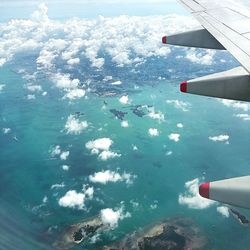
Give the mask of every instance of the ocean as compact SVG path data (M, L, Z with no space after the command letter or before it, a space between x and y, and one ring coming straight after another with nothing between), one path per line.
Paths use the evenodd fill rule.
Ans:
M49 51L48 39L43 37L43 48L15 52L13 57L0 67L0 163L0 196L1 202L0 249L50 249L64 231L71 225L101 214L107 208L112 209L113 221L105 221L111 229L97 234L73 249L102 249L103 246L123 239L126 235L159 221L176 217L192 219L207 240L204 249L248 249L250 238L248 226L243 226L228 212L228 208L221 204L208 202L198 196L198 184L202 182L240 176L249 175L249 104L179 93L179 81L226 69L238 64L226 53L220 52L211 55L203 50L192 51L202 62L195 62L186 54L191 51L173 47L166 53L150 47L152 54L136 59L138 55L135 47L128 54L134 59L133 63L120 51L118 60L114 51L110 54L108 49L100 49L98 56L104 58L105 64L100 66L86 51L79 56L81 63L65 65L61 59L56 58L56 69L39 67L37 59L43 49ZM58 27L50 30L54 40L60 32ZM71 38L69 34L61 37L69 42ZM250 216L249 211L238 209L245 215ZM207 62L207 54L212 58L212 62ZM218 207L223 207L225 212L218 212ZM6 33L7 28L2 34L2 42ZM2 23L2 30L9 25Z

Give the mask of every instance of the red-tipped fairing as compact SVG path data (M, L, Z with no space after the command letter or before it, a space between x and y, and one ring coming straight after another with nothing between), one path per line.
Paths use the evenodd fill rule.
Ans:
M187 82L185 81L184 83L183 81L180 85L180 91L183 92L187 92Z
M210 199L209 198L209 192L210 184L211 183L207 182L202 184L199 186L199 193L202 197Z
M245 177L240 177L210 182L205 183L200 185L199 190L200 195L203 197L213 200L232 205L236 206L250 209L250 176L243 176Z
M162 42L163 44L167 44L167 37L165 36L163 37L162 38Z

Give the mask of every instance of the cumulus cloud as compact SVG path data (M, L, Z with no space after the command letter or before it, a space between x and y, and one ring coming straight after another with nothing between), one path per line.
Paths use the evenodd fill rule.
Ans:
M77 89L68 90L66 94L65 94L63 98L67 98L71 100L74 100L85 96L86 92L84 89L83 89L75 88Z
M60 145L57 145L53 147L50 151L52 157L53 157L60 154L61 153L61 149Z
M125 95L121 97L120 96L119 100L121 104L126 104L130 103L129 98L127 95Z
M174 153L171 151L167 151L165 155L168 156L172 155Z
M158 129L154 128L149 128L148 133L151 137L159 136L159 132Z
M67 74L59 72L55 73L51 73L49 77L53 83L54 83L57 88L61 89L67 93L63 96L64 99L67 98L71 100L74 100L85 96L86 92L80 85L80 80L76 78L72 78L70 74L67 73Z
M67 165L63 165L62 168L64 171L68 171L70 167L70 166Z
M218 213L219 213L224 217L228 218L230 216L228 207L224 206L220 206L216 208Z
M51 78L52 80L58 88L67 89L74 89L78 87L80 83L79 79L72 79L70 78L70 74L56 73L54 74L53 74Z
M103 151L99 154L98 159L103 160L101 161L106 161L106 160L114 158L119 157L122 155L115 152L109 151L103 150L105 151Z
M95 140L87 142L85 145L85 147L91 151L91 154L96 154L98 155L98 159L101 160L106 161L106 160L114 158L119 157L122 155L117 153L109 150L113 142L110 138L100 138Z
M148 116L153 119L157 120L159 122L163 122L165 119L165 117L163 113L159 111L157 112L154 111L156 110L152 107L153 108L148 108L149 111Z
M215 204L215 202L204 198L199 195L199 187L200 181L197 177L196 179L194 179L185 183L185 186L186 190L184 194L180 194L178 200L180 205L186 205L190 208L195 209L204 209L209 207L214 204Z
M9 128L2 128L3 133L6 134L10 133L11 131L11 129Z
M89 141L85 144L86 148L90 150L95 149L99 151L100 150L104 150L108 151L110 147L113 143L113 141L109 138L100 138L95 140Z
M31 16L32 20L36 21L37 22L47 22L49 21L47 13L48 13L48 6L47 8L46 4L42 3L40 5L39 3L38 10L34 11Z
M67 63L67 64L71 65L75 65L80 63L80 59L78 58L72 58L68 60Z
M124 209L123 208L117 209L119 210L114 210L110 208L105 208L107 209L102 209L100 213L103 224L110 226L112 228L114 228L118 226L118 224L119 220L123 220L125 218L131 217L131 214L127 212L128 213L124 213Z
M42 87L39 85L26 85L26 88L31 92L38 92L42 91Z
M192 27L197 26L197 22L193 19L185 16L166 16L144 17L134 17L122 16L106 18L101 16L97 19L92 20L82 19L74 19L58 22L48 19L48 7L44 3L32 14L30 20L13 20L0 27L7 34L5 39L1 41L0 47L4 48L0 53L1 60L0 63L2 65L8 61L18 52L30 49L40 49L40 54L36 63L43 65L48 69L53 68L56 59L60 57L68 63L78 63L78 56L80 51L84 51L83 55L90 60L92 66L98 68L102 67L105 62L104 58L98 58L99 50L104 50L119 67L128 64L138 61L137 57L165 56L169 54L170 48L162 45L158 38L159 34L163 34L172 33L189 29ZM132 55L132 50L135 54L134 58ZM50 42L53 38L54 42ZM7 46L12 43L12 46ZM61 39L58 38L60 34Z
M229 138L229 136L227 135L220 135L216 136L209 136L209 138L208 136L209 140L216 142L228 142Z
M128 121L125 121L125 120L121 122L121 127L127 128L128 126L129 128L129 124Z
M28 94L30 95L27 95L27 99L29 100L33 100L36 99L36 96L32 94Z
M6 85L4 84L0 84L0 94ZM1 67L1 63L0 61L0 65Z
M89 126L88 125L87 121L81 121L74 116L75 115L70 115L67 119L65 126L66 132L67 130L67 134L79 134L85 129Z
M74 208L83 209L84 207L85 198L85 194L82 193L78 193L74 190L69 190L64 196L60 198L58 202L60 206L65 207Z
M175 108L180 109L185 112L188 111L189 111L190 107L191 107L190 103L178 100L168 100L166 101L169 105L170 104L174 105Z
M94 191L93 187L88 187L84 186L82 192L79 192L79 193L75 190L69 190L64 196L59 199L58 204L63 207L66 207L80 209L84 209L86 199L92 199L93 197Z
M178 142L180 138L180 134L176 133L171 133L168 137L169 139L174 141L177 142Z
M237 110L244 110L242 111L246 112L250 110L250 105L249 103L237 101L224 99L218 99L220 103L221 102L224 105L228 107L230 107Z
M245 121L250 121L250 115L248 114L243 113L239 114L236 114L235 117L237 117Z
M113 182L113 183L117 182L121 182L124 181L128 184L132 184L133 180L136 177L131 175L125 172L122 174L120 174L114 171L108 170L104 171L103 169L103 171L94 173L94 174L89 176L89 180L92 182L96 183L105 184L109 182Z
M122 83L120 80L118 81L112 82L111 85L121 85Z
M65 151L60 154L60 159L63 160L67 160L68 157L70 153L69 151Z
M176 127L177 126L179 128L183 128L185 126L181 123L177 123Z
M50 189L56 189L65 187L65 184L63 182L59 184L57 183L58 184L53 184Z
M214 60L214 56L216 52L212 50L206 49L208 50L202 50L202 52L194 48L190 48L192 49L188 49L186 53L186 57L184 57L194 63L205 65L210 65L212 64Z

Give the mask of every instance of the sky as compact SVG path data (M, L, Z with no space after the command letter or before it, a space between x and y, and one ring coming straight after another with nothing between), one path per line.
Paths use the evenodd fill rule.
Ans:
M44 3L48 6L49 10L49 14L50 18L57 19L66 19L71 17L88 18L94 18L100 15L107 16L130 15L142 16L155 15L163 15L171 13L182 14L188 15L188 13L177 1L173 0L145 0L147 1L137 0L134 1L130 0L123 1L117 0L92 0L94 1L85 0L79 1L81 0L61 0L63 1L55 0L33 0L35 1L27 0L1 0L0 5L0 21L2 22L10 19L17 18L29 18L30 14L35 10L40 3Z

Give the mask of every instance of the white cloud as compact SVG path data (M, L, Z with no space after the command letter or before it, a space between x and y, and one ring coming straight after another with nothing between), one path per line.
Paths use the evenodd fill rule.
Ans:
M180 205L186 205L190 208L195 209L204 209L209 207L214 204L215 204L215 202L204 198L199 195L199 187L200 181L197 177L196 179L194 179L185 183L185 186L186 190L184 194L180 194L178 200Z
M107 161L105 160L112 159L118 157L122 156L120 155L122 154L118 154L118 153L107 150L102 151L99 155L98 158L99 159L103 161Z
M168 137L169 139L174 141L177 142L178 142L180 138L180 134L176 133L171 133Z
M218 99L222 104L228 107L232 107L234 109L238 110L242 110L246 112L250 110L250 105L249 103L237 101L224 99Z
M64 89L74 89L78 87L80 83L79 79L71 79L69 74L57 73L51 76L52 81L55 83L56 87Z
M228 218L230 214L229 215L229 211L228 207L224 206L220 206L216 208L218 213L219 213L224 217Z
M70 167L70 166L67 165L63 165L62 168L64 171L68 171Z
M31 92L38 92L42 91L42 87L39 85L26 85L26 88Z
M159 132L158 129L154 128L149 128L148 133L149 135L153 137L158 136L159 136Z
M158 201L154 201L154 203L152 204L150 204L150 209L154 210L158 208Z
M221 142L227 142L229 140L229 136L227 135L220 135L216 136L210 136L208 137L210 141L211 140L215 142L218 142L216 141Z
M65 151L60 154L60 159L63 160L67 160L68 157L70 153L69 151Z
M52 189L56 189L65 187L65 184L63 182L60 184L54 184L49 188Z
M80 63L80 59L78 58L72 58L68 60L67 63L67 64L71 65L75 65Z
M83 186L82 192L77 193L75 190L69 190L64 196L59 199L58 204L63 207L66 207L80 209L84 209L86 199L93 199L94 189L93 187L89 187Z
M250 115L248 114L236 114L235 117L237 117L245 121L250 121Z
M124 214L123 208L117 209L119 210L114 210L110 208L105 208L107 209L102 209L100 213L103 224L110 226L112 228L114 228L118 226L118 224L119 220L123 220L125 218L131 217L131 214L127 212L127 213Z
M91 182L105 184L109 182L119 182L124 181L128 184L130 184L132 183L135 176L132 176L132 175L125 172L122 174L120 174L114 171L108 170L104 171L103 169L103 171L94 173L94 175L90 175L89 178L89 179Z
M166 154L166 156L169 156L173 154L173 152L171 151L167 151Z
M129 128L129 124L128 121L122 121L121 123L121 127L127 128L128 126Z
M169 104L173 104L175 108L180 109L185 112L188 111L189 111L190 107L191 107L190 103L182 101L176 100L167 100L166 102Z
M87 149L92 150L90 149L104 150L108 151L110 147L113 143L113 141L109 138L101 138L91 141L87 142L85 146L86 146Z
M74 208L83 209L84 207L85 198L85 194L83 193L78 193L74 190L69 190L64 196L60 198L58 202L60 206L65 207Z
M36 96L34 95L29 94L28 96L27 94L27 98L28 100L32 100L36 99Z
M3 133L6 134L10 133L11 131L11 129L9 128L2 128Z
M183 128L185 126L181 123L177 123L176 127L177 126L179 128Z
M121 85L122 83L120 80L118 81L112 82L111 85Z
M119 97L121 98L119 100L121 104L126 104L130 103L129 98L126 94L126 96Z
M147 109L149 110L148 116L153 119L157 120L159 122L163 122L165 119L165 117L163 113L159 111L160 112L155 112L155 110L156 109L152 108Z
M38 10L34 11L31 16L32 20L36 21L37 22L47 22L49 21L47 13L48 13L48 8L45 3L41 3L38 7Z
M67 98L71 100L73 100L79 98L84 97L86 93L87 92L83 89L75 88L77 89L68 90L66 94L65 94L63 98Z
M216 53L215 51L207 49L208 50L203 50L202 52L198 52L198 50L194 48L192 48L187 50L186 57L184 57L194 63L205 65L211 65L213 62L215 53Z
M42 201L44 202L42 203L47 203L48 201L48 197L46 196L44 196Z
M83 191L86 196L90 199L93 199L94 192L94 188L93 187L89 187L83 186Z
M88 125L87 121L80 121L79 119L75 118L75 116L74 115L70 115L67 119L67 121L65 125L65 128L67 132L67 134L79 134L85 129L89 126Z
M135 16L127 16L123 15L115 17L106 17L100 16L95 19L72 19L61 21L56 21L49 19L47 6L43 4L32 14L30 19L12 20L6 23L0 24L0 32L5 35L1 38L0 45L0 66L9 61L19 52L34 52L38 53L37 60L37 65L39 69L47 70L45 74L60 73L59 66L65 66L79 64L79 58L89 60L91 65L99 69L105 64L104 58L98 58L101 51L108 55L115 64L121 67L127 64L143 62L145 58L153 56L167 56L171 50L169 46L162 46L160 37L165 34L189 30L198 24L192 17L174 15L141 17ZM207 58L205 54L203 60Z
M56 145L56 146L52 148L50 152L52 157L53 157L60 154L61 152L61 150L60 145Z
M0 84L0 93L1 93L3 89L4 89L6 85L4 84ZM1 60L0 62L0 68L1 66Z
M113 142L110 138L100 138L95 140L87 142L85 145L85 147L91 151L91 154L96 154L98 155L98 159L105 161L109 159L110 159L122 156L121 155L121 154L116 153L109 150Z

